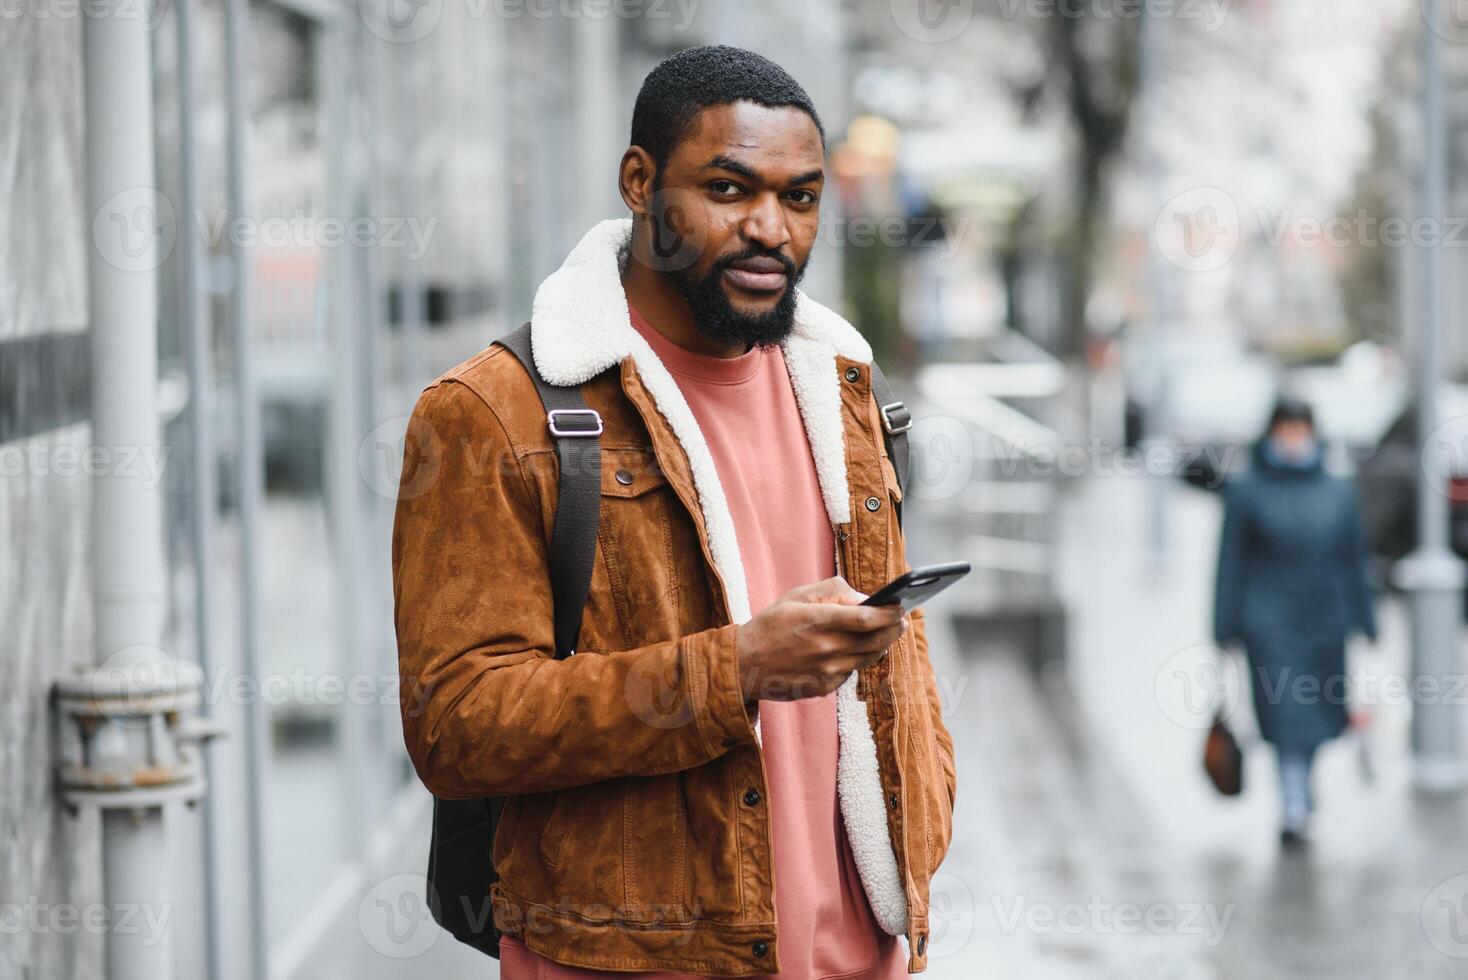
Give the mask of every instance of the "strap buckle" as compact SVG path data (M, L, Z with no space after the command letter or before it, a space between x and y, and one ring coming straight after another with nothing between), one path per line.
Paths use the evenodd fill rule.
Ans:
M594 437L603 434L603 423L598 411L588 408L579 409L556 409L548 412L547 417L550 433L556 437Z
M903 402L899 400L879 407L885 430L890 434L895 435L908 431L912 426L913 422L912 415ZM894 413L898 415L894 421Z

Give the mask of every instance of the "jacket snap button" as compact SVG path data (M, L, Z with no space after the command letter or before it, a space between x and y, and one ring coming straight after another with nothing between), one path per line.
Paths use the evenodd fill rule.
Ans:
M624 469L620 469L615 472L615 478L617 482L625 486L630 485L634 482L633 474L628 470Z
M846 380L853 383L859 381L861 376L858 368L850 367L845 370L844 376Z
M755 806L760 802L761 796L757 789L750 788L743 797L744 804L751 806Z
M894 809L898 809L900 804L898 794L894 793L890 795L889 800L890 806Z
M766 956L768 952L768 944L763 941L755 941L752 946L753 955L758 958Z
M867 510L873 512L877 511L880 508L881 504L880 500L874 496L866 498L865 505Z
M918 955L921 956L925 954L927 943L927 934L923 934L919 936L917 950Z

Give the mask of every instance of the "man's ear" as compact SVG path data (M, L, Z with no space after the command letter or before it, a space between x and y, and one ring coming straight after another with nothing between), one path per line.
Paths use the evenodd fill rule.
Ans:
M647 215L651 211L654 193L653 186L656 175L656 165L650 154L643 148L633 145L625 151L619 166L619 191L624 202L635 216Z

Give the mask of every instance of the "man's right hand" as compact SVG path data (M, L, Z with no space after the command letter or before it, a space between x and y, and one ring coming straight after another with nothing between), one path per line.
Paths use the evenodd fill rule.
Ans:
M739 628L737 645L746 701L766 700L789 701L825 695L837 689L853 671L878 662L886 651L908 628L900 605L860 606L866 598L839 576L793 589Z

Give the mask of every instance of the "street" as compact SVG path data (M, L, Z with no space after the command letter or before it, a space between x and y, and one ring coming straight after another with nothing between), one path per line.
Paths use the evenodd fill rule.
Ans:
M1468 947L1461 920L1468 868L1464 803L1415 798L1407 779L1407 706L1385 703L1376 709L1376 781L1364 783L1352 739L1338 739L1321 749L1316 775L1317 814L1314 843L1304 853L1279 852L1274 757L1267 745L1246 743L1252 722L1246 698L1230 717L1247 747L1243 797L1226 801L1213 791L1200 767L1203 729L1179 724L1188 715L1165 696L1180 691L1165 678L1182 664L1194 671L1207 639L1218 505L1207 494L1180 488L1173 494L1171 559L1165 577L1150 579L1145 552L1146 487L1140 480L1108 476L1079 485L1064 509L1062 585L1071 612L1069 679L1040 684L1018 652L940 636L933 615L935 671L964 676L963 694L946 714L957 745L959 776L955 843L944 869L952 905L946 932L934 931L933 977L1160 978L1426 978L1463 976ZM1352 661L1359 683L1401 673L1406 664L1406 631L1399 608L1386 604L1380 649Z

